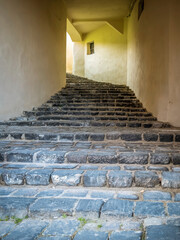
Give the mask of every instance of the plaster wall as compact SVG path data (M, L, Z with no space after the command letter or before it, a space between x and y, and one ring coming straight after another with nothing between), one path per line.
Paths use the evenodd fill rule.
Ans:
M71 38L67 32L66 35L66 72L68 73L72 73L73 69L73 43L71 39Z
M180 128L180 66L179 68L180 60L180 30L179 26L180 20L180 1L178 0L171 0L170 11L170 31L169 36L170 40L169 49L169 95L168 116L168 121L174 125L175 126L179 126Z
M73 74L76 75L83 77L85 77L85 67L84 50L84 42L74 42L73 49Z
M66 12L64 4L61 0L33 0L29 1L19 0L15 0L11 1L7 0L0 0L0 85L0 119L7 119L21 114L23 110L30 110L32 107L41 105L44 102L53 94L62 88L65 84L66 62Z
M107 24L102 27L94 31L87 34L84 40L85 48L84 56L85 60L85 77L102 82L108 82L116 84L126 84L127 78L127 47L126 28L124 35L115 30ZM95 53L87 56L87 43L94 41L94 45Z
M154 114L159 120L168 121L169 81L169 4L170 0L150 0L152 1L145 0L145 8L138 22L138 1L137 1L131 16L128 21L128 64L127 85L134 90L137 96L146 108Z

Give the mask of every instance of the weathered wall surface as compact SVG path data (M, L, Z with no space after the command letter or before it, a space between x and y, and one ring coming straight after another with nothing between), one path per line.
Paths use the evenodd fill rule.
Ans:
M126 32L122 34L118 32L109 26L105 24L104 26L86 35L84 40L85 46L85 77L95 80L99 81L110 82L116 84L126 84L127 78L127 43ZM95 53L87 56L87 43L94 41Z
M78 76L85 77L85 71L84 66L85 68L84 61L85 61L84 56L84 42L74 42L73 49L73 74Z
M10 1L4 0L0 0L0 85L0 119L7 119L10 117L17 116L21 114L23 110L29 110L34 106L38 106L47 100L53 94L62 88L65 84L66 60L65 61L66 51L66 11L63 2L60 0L30 0L32 1L16 0Z
M66 72L68 73L72 73L73 69L73 43L71 39L71 38L67 32L66 35Z
M168 50L169 42L169 34L168 30L169 26L169 9L168 0L163 0L155 1L157 0L145 1L145 8L138 22L138 0L137 2L131 16L128 21L128 70L127 85L134 90L137 96L148 110L150 111L161 120L167 121L168 96L169 82L169 48Z
M178 0L173 0L171 1L170 12L170 23L169 42L170 40L169 49L169 64L170 62L169 71L169 97L168 116L168 121L172 123L175 126L179 126L180 128L180 29L179 25L180 21L180 1Z

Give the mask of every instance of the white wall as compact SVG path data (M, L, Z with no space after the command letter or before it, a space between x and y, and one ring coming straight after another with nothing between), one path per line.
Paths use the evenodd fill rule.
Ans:
M74 44L71 39L70 35L67 33L66 34L66 71L67 73L71 73L72 75L73 67L73 44Z
M123 35L108 25L104 25L104 26L94 31L87 34L84 40L85 46L85 75L87 78L99 81L108 82L116 84L126 84L127 80L127 44L126 31ZM94 41L95 53L91 55L87 55L87 43Z
M63 2L60 0L32 0L28 1L22 0L0 0L0 85L0 119L7 119L10 117L17 116L21 114L23 110L29 110L33 107L38 106L47 100L52 95L63 87L65 84L66 60L65 61L66 51L66 11Z
M73 74L78 76L85 77L85 66L84 51L85 51L84 46L84 42L74 42L73 49Z

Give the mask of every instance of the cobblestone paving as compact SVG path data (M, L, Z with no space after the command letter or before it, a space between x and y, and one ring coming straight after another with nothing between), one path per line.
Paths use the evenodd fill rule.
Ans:
M136 98L133 92L128 87L96 82L72 76L68 76L66 87L60 92L51 97L49 101L41 106L29 112L25 111L22 116L0 123L0 239L25 240L33 239L76 240L180 240L180 129L174 128L167 123L158 122L142 105Z

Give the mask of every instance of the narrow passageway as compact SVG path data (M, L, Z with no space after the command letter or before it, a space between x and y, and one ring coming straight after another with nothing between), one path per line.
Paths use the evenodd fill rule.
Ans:
M0 122L1 139L0 146L0 155L1 159L0 170L1 177L0 200L1 204L0 213L0 219L10 218L12 222L3 222L2 225L5 229L2 235L8 233L4 239L13 239L14 233L17 239L23 239L26 230L31 228L29 239L41 239L49 236L59 239L85 239L86 235L90 240L142 239L153 239L155 232L161 240L168 235L168 239L178 239L179 235L178 218L180 214L179 209L180 169L180 131L166 123L160 122L148 112L138 100L132 90L124 85L116 85L94 81L68 74L66 87L56 94L48 101L41 106L30 111L25 111L23 115L14 119ZM23 222L15 227L13 220L19 217Z

